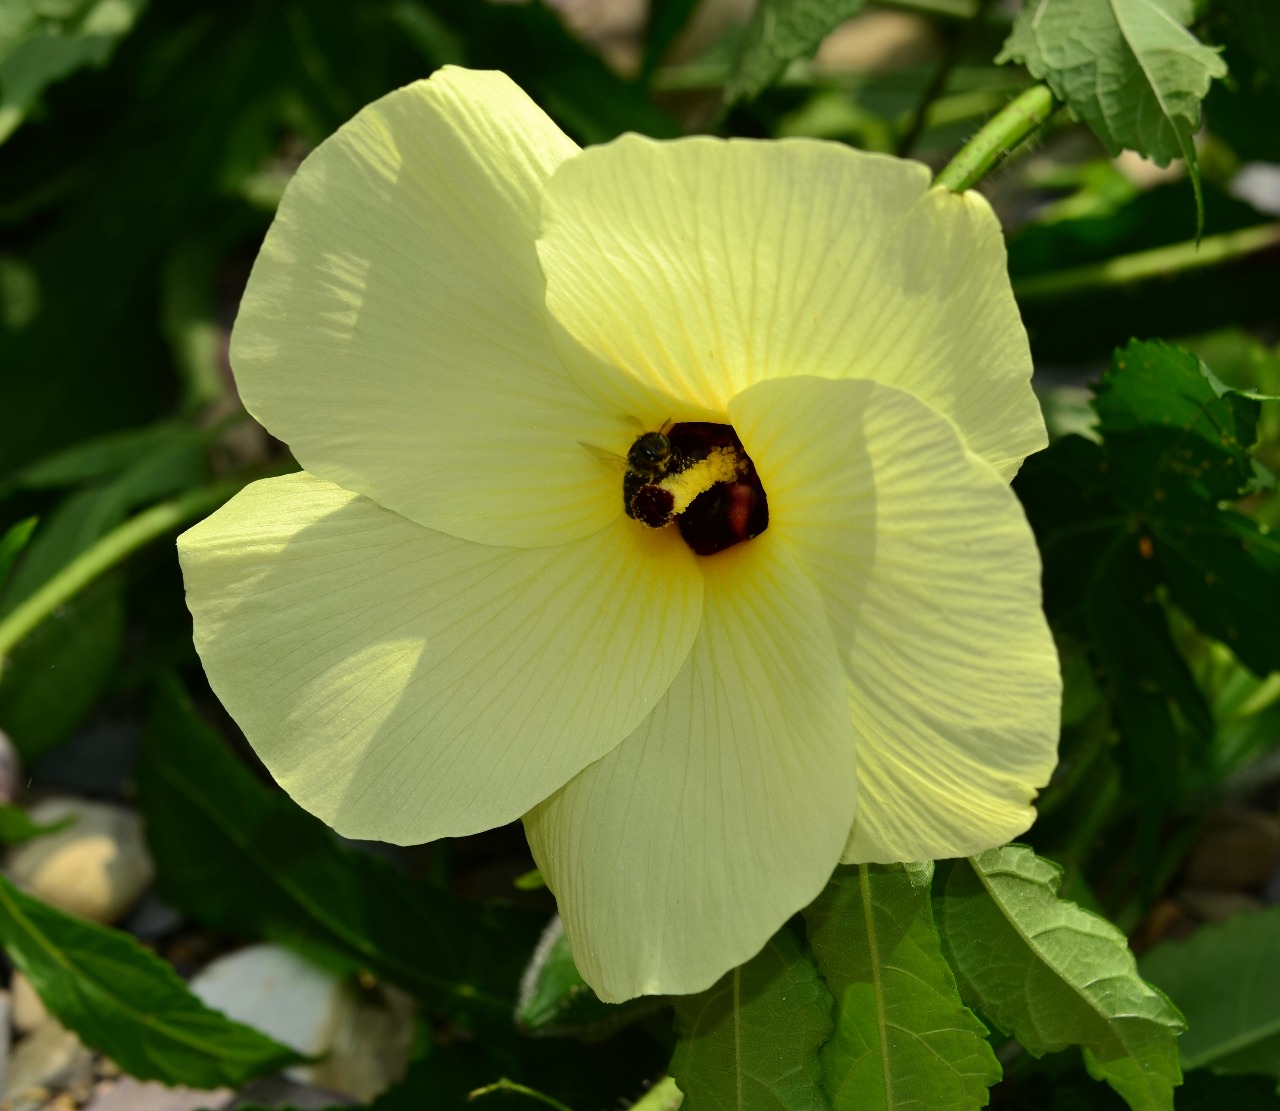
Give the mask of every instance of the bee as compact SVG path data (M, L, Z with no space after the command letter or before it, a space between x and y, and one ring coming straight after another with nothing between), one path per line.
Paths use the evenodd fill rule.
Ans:
M728 425L706 422L667 422L658 430L640 432L625 457L582 441L581 446L601 462L623 471L623 496L626 515L651 528L661 528L675 520L686 543L698 555L710 555L758 535L768 527L768 505L763 486L734 429ZM681 491L677 489L684 480L664 481L724 457L727 448L736 464L734 476L712 480L709 486Z
M689 464L685 457L663 430L643 432L633 443L627 454L627 468L623 482L624 508L628 516L634 517L633 504L636 494L645 486L655 483L665 476L678 473Z

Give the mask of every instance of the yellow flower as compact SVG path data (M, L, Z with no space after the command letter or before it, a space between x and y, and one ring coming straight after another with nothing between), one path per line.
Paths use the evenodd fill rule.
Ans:
M254 484L179 540L198 648L213 686L277 780L299 803L348 836L412 844L523 819L535 859L557 899L580 971L604 999L700 990L755 953L785 920L819 893L838 861L897 861L974 853L1021 833L1054 763L1060 688L1054 649L1040 610L1038 554L1008 479L1045 438L997 221L981 197L931 190L924 166L812 141L620 140L582 152L504 75L448 69L373 103L309 156L289 188L250 279L233 339L232 359L247 408L294 451L305 472ZM767 499L767 528L747 527L733 497L698 521L738 542L703 556L686 543L695 505L666 527L648 527L623 505L624 458L645 429L683 443L681 467L635 471L625 481L650 495L689 500L702 490ZM721 452L697 451L699 421L717 426Z

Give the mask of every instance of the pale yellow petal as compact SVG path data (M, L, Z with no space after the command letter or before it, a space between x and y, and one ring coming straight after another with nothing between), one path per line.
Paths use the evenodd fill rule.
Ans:
M505 75L448 68L370 104L309 156L290 185L253 270L233 335L231 356L242 398L254 416L287 443L306 469L426 525L467 539L518 546L557 544L599 530L620 512L619 475L603 473L580 443L624 453L635 432L624 411L602 412L567 372L551 335L535 241L544 182L577 148Z
M998 222L981 196L929 189L930 172L922 165L807 139L768 143L697 138L662 144L634 135L577 155L559 168L549 184L539 250L547 280L548 306L572 336L594 353L695 406L723 411L730 398L757 381L796 375L871 379L911 391L956 423L970 447L1008 478L1025 455L1045 445L1044 424L1031 389L1029 349L1007 278L1005 251Z
M798 378L757 384L730 403L731 415L769 496L771 532L788 545L821 588L846 662L850 709L858 737L859 803L845 860L889 862L966 855L1002 843L1024 831L1035 817L1031 802L1055 766L1061 685L1054 646L1041 607L1039 556L1019 503L999 474L965 448L952 425L908 393L874 383Z
M555 893L578 967L602 998L617 1001L641 994L696 992L756 953L787 918L819 894L840 855L856 803L853 736L836 648L819 597L784 548L766 534L703 561L706 577L705 615L688 662L650 718L618 747L525 817L535 860Z
M655 533L623 518L589 538L556 548L512 549L473 544L414 524L366 499L304 473L253 484L178 541L197 646L212 686L278 782L301 804L347 836L409 843L471 832L512 821L630 733L664 694L690 650L700 619L703 576L673 529Z

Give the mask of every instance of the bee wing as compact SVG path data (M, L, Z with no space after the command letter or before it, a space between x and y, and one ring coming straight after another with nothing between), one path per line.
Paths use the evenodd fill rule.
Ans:
M581 447L600 462L617 469L625 471L629 466L626 457L593 444L582 441L578 441Z

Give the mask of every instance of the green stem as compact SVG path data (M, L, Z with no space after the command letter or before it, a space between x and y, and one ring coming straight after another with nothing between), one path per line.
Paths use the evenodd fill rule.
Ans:
M536 1090L505 1078L499 1080L469 1093L468 1100L473 1100L480 1096L499 1091L510 1091L532 1098L558 1111L572 1111L566 1105Z
M226 480L190 491L175 499L155 505L131 518L104 536L59 571L0 621L0 671L7 656L46 618L100 576L138 549L184 524L207 514L240 490L251 479L241 478Z
M1102 262L1016 280L1013 288L1020 299L1059 296L1093 288L1108 288L1184 271L1206 267L1237 259L1264 248L1280 244L1280 223L1272 223L1207 237L1197 242L1193 240L1118 257Z
M934 185L960 192L972 187L994 167L1000 160L1041 127L1061 105L1047 85L1038 84L1022 92L984 126L955 156L935 179Z

